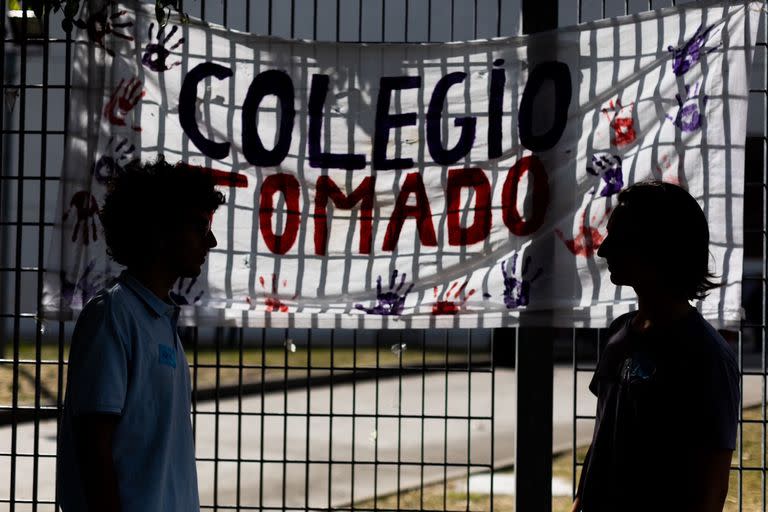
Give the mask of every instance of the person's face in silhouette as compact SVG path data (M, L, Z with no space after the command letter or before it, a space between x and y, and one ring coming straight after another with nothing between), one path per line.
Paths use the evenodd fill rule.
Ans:
M168 249L169 263L174 271L178 272L179 276L183 278L193 278L198 276L209 250L217 245L217 241L211 230L213 212L198 209L189 211L180 216L180 221L176 230L169 238L170 243Z
M635 290L648 288L657 284L659 277L657 263L659 256L654 254L654 247L646 229L643 229L642 223L626 206L620 205L613 212L607 226L608 233L599 248L597 254L607 260L611 281L617 285L632 286Z

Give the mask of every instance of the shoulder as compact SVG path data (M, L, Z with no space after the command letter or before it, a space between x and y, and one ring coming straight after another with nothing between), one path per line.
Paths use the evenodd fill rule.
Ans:
M697 362L720 363L737 370L738 366L736 355L728 343L716 329L696 311L686 323L683 328L682 338L685 350L692 355Z
M606 351L612 351L620 348L627 342L631 321L637 313L635 310L622 315L613 320L606 330L604 337L607 341L605 348Z
M126 333L133 331L132 326L135 322L136 300L131 292L117 280L100 291L85 305L77 320L75 330L75 338L79 333L87 335L99 329L105 330L110 332L127 344Z
M636 312L629 312L618 317L613 321L605 331L603 339L607 339L607 342L602 352L598 363L597 374L604 375L615 373L625 357L628 349L629 339L629 323L636 314Z

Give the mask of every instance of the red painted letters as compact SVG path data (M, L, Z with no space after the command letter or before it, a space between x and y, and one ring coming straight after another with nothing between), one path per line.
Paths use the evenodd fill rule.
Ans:
M342 209L351 209L361 201L359 253L364 254L370 254L372 239L372 216L374 181L372 177L365 177L358 187L348 196L344 195L329 176L320 176L317 181L316 186L315 215L315 229L314 238L316 255L325 255L328 237L326 209L329 197L333 202L335 207Z
M455 246L469 245L482 241L489 235L491 226L492 216L490 201L491 197L490 184L483 170L479 168L470 168L466 169L451 169L448 176L447 189L447 200L448 206L447 219L449 239L449 244ZM461 188L474 188L475 196L474 218L471 226L465 228L461 227L460 212L461 214L460 203Z
M270 251L276 254L284 254L290 250L296 239L300 222L299 199L299 182L292 174L279 173L266 177L261 189L259 215L261 233ZM272 216L274 212L273 201L274 192L281 192L285 198L287 214L287 221L282 235L276 235L272 229Z

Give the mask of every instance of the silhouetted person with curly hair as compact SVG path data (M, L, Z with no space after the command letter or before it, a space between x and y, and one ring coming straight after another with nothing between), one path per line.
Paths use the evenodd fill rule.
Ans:
M101 214L108 254L126 268L115 282L100 292L85 305L76 323L70 352L65 401L58 446L57 487L63 512L134 512L200 511L190 410L191 393L187 361L176 328L180 308L168 294L178 278L197 278L208 253L218 243L211 230L212 215L225 198L216 188L212 176L184 164L170 165L161 156L155 163L131 164L111 180Z
M688 301L702 298L716 286L709 270L709 231L707 221L697 201L684 189L675 185L658 181L638 183L621 192L607 227L608 233L597 254L606 259L613 284L633 287L638 297L638 310L618 317L609 327L607 341L589 388L598 398L595 432L584 464L573 510L587 512L627 512L642 511L721 512L728 490L730 462L735 445L740 397L738 364L731 347Z

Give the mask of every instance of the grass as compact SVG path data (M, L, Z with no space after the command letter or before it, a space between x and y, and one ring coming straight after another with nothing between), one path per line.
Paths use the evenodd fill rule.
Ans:
M768 496L763 482L766 477L763 467L768 460L768 453L762 454L763 446L768 447L768 439L765 426L760 424L744 424L742 441L737 440L737 449L733 454L732 467L739 466L739 442L742 443L742 466L741 477L738 469L731 469L729 491L724 509L725 512L739 512L739 492L741 488L743 511L765 510L763 504L764 498L768 504ZM403 509L414 509L448 511L490 511L490 496L483 494L467 493L462 490L465 486L466 476L449 481L426 486L422 489L416 489L378 498L357 503L356 507L368 509L397 509L399 497L399 507ZM573 452L569 451L553 458L552 475L570 482L573 474L572 460ZM515 510L514 496L504 495L496 495L493 500L493 509L498 510ZM572 498L567 497L553 497L552 512L571 512ZM743 410L743 419L762 420L762 408L759 406ZM588 447L582 447L577 450L578 461L584 461ZM581 468L577 469L577 483Z
M186 350L192 380L196 378L197 389L215 388L218 379L219 386L237 386L241 378L244 385L268 381L280 381L287 378L303 378L331 374L331 366L335 374L346 372L372 370L378 368L396 368L400 366L443 365L447 363L467 363L467 351L445 353L439 350L424 352L417 347L409 346L398 354L389 347L376 349L372 347L360 347L356 350L347 347L327 348L314 348L310 351L303 347L296 347L294 352L285 347L259 348L244 347L242 353L236 348L222 348L217 356L216 348L199 347L196 358L191 347ZM18 386L17 403L21 406L35 406L35 390L40 389L40 406L53 406L57 404L59 369L58 346L42 344L39 358L33 344L24 343L19 345ZM0 406L12 406L14 384L12 347L5 359L0 361ZM66 382L66 365L62 365L62 400ZM37 363L38 358L41 362L39 373L40 385L36 387ZM68 360L69 345L64 347L63 360ZM478 356L473 356L473 364L481 364ZM196 376L194 370L195 361L197 365Z

